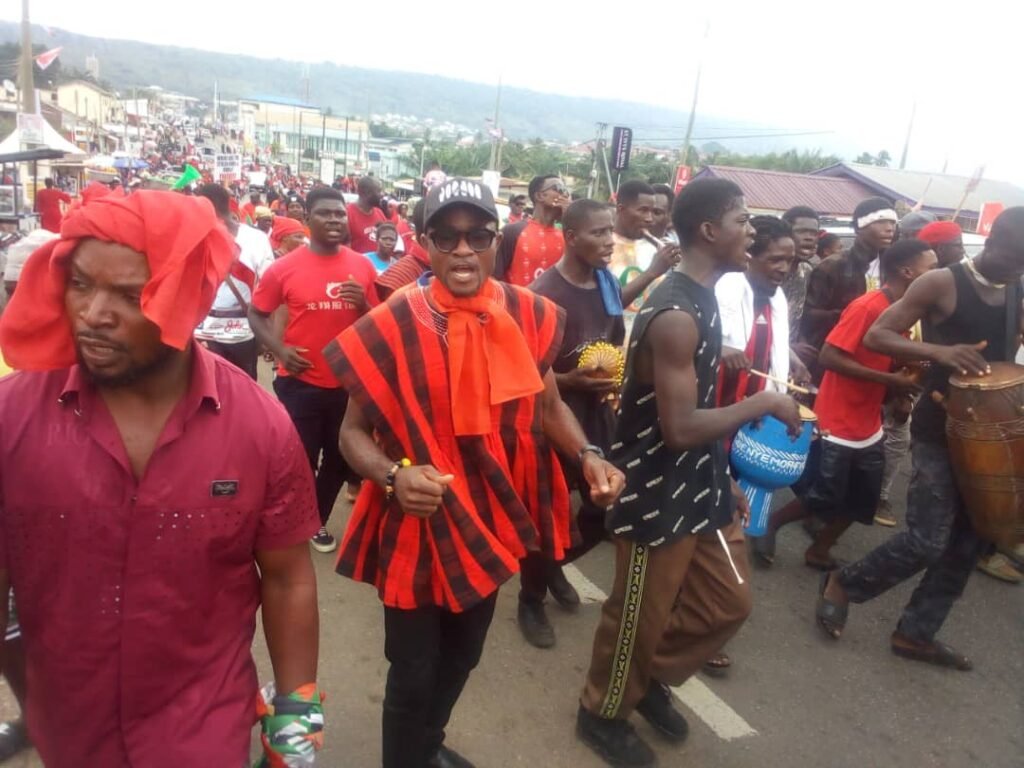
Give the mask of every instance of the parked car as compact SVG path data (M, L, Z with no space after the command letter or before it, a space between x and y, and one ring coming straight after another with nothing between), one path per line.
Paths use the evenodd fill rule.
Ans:
M980 234L964 232L962 236L964 246L966 254L969 258L973 258L980 254L984 246L986 238ZM844 249L849 248L853 243L855 238L855 234L852 227L836 226L830 226L822 227L822 231L837 235L842 243Z

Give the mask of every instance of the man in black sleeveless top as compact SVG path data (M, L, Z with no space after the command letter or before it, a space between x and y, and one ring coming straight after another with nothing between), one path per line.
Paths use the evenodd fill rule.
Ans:
M865 337L865 344L876 351L905 360L926 360L932 363L925 390L912 416L912 478L908 489L907 528L860 560L825 577L817 609L818 624L833 638L838 638L844 628L848 604L865 602L925 569L925 573L909 602L891 639L892 652L901 656L967 671L972 665L967 656L934 639L987 544L978 538L964 514L963 502L955 486L945 435L945 412L930 395L931 391L946 392L950 372L984 376L991 361L1012 361L1017 351L1020 327L1020 279L1024 271L1024 206L1006 209L995 221L983 252L976 259L926 274L914 282L903 298L884 312ZM920 320L924 328L924 343L910 341L901 334Z
M684 250L681 262L654 291L637 315L630 341L619 417L609 458L628 476L625 494L611 510L608 524L616 549L616 575L612 593L603 608L577 721L577 735L611 765L635 768L653 765L654 755L626 720L634 708L668 739L679 742L687 736L687 723L673 707L669 687L682 684L739 629L751 608L747 562L737 501L744 517L749 511L741 492L731 480L722 440L746 423L771 413L797 432L800 424L796 402L782 393L762 392L726 408L715 408L718 371L721 355L721 325L713 286L724 272L745 270L753 232L740 188L730 181L717 179L691 182L675 202L672 219Z

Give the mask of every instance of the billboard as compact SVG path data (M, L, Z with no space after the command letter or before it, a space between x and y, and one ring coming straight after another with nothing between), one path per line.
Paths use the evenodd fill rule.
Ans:
M612 162L611 169L617 171L623 171L628 169L630 159L632 140L632 129L625 127L618 126L613 129L611 148Z

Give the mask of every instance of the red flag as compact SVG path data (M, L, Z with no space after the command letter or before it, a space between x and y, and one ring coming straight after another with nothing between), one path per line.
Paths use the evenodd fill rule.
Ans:
M55 61L62 50L62 47L58 47L44 52L35 57L35 61L41 70L45 70Z

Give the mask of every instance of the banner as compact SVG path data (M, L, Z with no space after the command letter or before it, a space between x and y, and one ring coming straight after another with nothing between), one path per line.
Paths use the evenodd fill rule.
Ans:
M1004 209L1004 205L999 202L987 202L982 205L976 230L977 234L989 237L993 223L998 216Z
M691 168L687 165L679 165L676 170L673 187L674 193L678 195L685 185L690 181L691 175Z
M23 113L17 113L17 126L20 136L20 142L24 145L41 145L45 143L44 126L44 119L41 114Z
M613 129L611 148L612 160L611 169L617 171L623 171L629 168L632 140L632 129L625 127L618 126Z
M242 159L240 154L215 154L212 170L214 181L234 181L241 179L241 161Z

